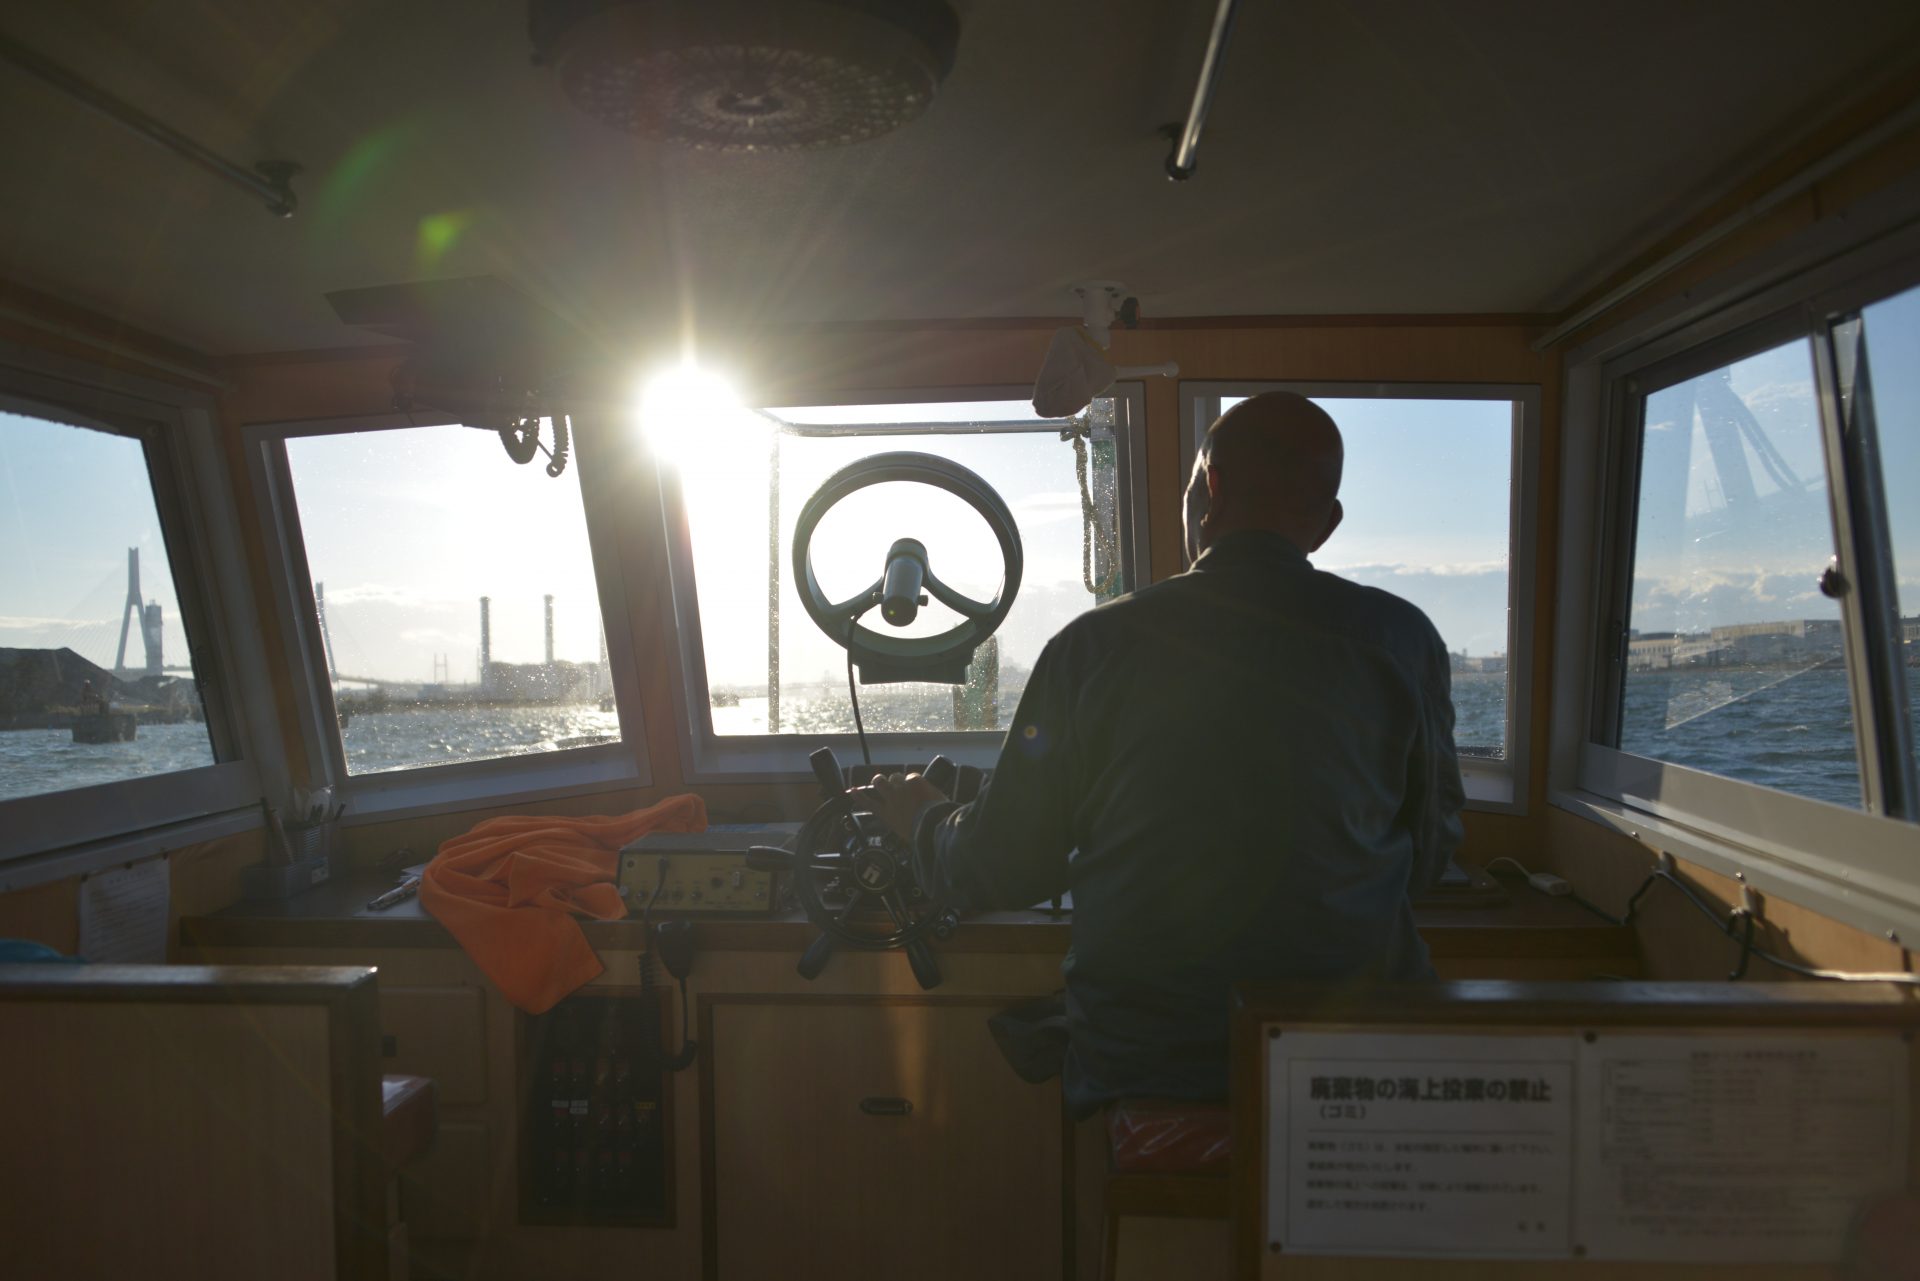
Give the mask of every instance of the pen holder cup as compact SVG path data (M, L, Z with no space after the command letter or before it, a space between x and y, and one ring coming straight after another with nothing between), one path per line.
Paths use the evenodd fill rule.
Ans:
M305 825L288 825L285 829L291 856L295 862L307 863L317 860L324 861L331 865L335 852L335 824L329 820Z
M284 827L289 862L283 864L270 857L260 865L242 869L242 897L249 899L283 899L329 881L333 872L332 859L335 845L333 822ZM270 846L274 836L269 832L268 839Z

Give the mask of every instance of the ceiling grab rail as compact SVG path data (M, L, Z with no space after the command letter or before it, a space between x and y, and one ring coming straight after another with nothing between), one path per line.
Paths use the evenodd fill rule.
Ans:
M1214 96L1217 78L1239 0L1219 0L1218 6L1193 97L1185 123L1176 137L1166 162L1166 171L1170 180L1178 182L1188 180L1195 171L1199 138Z
M290 217L297 207L297 199L288 182L302 167L289 161L262 161L252 171L228 160L140 110L87 82L64 66L7 37L0 34L0 58L115 121L127 129L184 158L262 200L269 212L280 218Z

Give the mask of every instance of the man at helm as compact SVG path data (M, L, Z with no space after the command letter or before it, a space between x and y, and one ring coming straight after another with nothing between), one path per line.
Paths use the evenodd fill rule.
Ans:
M1081 1116L1118 1097L1225 1098L1230 985L1245 979L1410 980L1433 976L1426 948L1414 925L1409 895L1435 882L1460 838L1461 783L1455 754L1448 654L1428 618L1408 601L1313 568L1307 559L1339 526L1343 443L1331 417L1303 397L1275 391L1236 405L1207 431L1188 486L1185 519L1191 570L1076 618L1050 641L1035 664L989 785L970 805L955 805L917 775L876 781L875 808L914 847L917 862L972 908L1018 908L1073 891L1072 945L1064 965L1069 1046L1063 1073L1067 1099Z

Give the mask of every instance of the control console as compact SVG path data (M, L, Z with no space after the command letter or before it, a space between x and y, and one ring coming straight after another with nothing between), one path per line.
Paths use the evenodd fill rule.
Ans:
M790 841L798 825L715 827L699 833L658 833L645 836L621 849L616 880L633 914L720 913L769 914L775 907L774 872L748 864L747 849L757 846L780 846Z

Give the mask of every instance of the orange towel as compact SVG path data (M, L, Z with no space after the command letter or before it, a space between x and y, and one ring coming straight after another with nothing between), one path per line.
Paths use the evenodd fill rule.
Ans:
M580 817L509 816L485 820L466 833L445 842L423 872L420 894L422 907L444 925L508 1000L530 1013L542 1013L604 970L572 914L604 920L623 918L628 910L615 885L618 849L646 833L703 831L707 824L705 803L689 793L625 815Z

